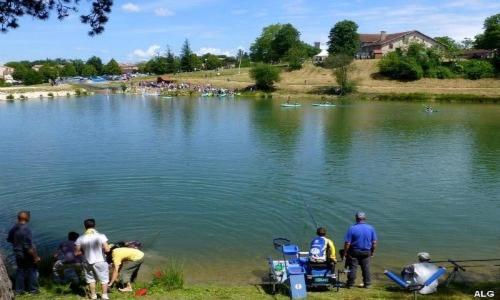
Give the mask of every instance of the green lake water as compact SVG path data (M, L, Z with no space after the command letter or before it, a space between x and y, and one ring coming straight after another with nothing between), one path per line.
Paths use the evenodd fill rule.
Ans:
M173 258L184 263L187 277L193 281L256 282L266 269L266 257L275 253L271 241L273 237L287 237L305 247L313 236L314 226L305 203L318 223L325 226L339 249L356 210L364 210L379 233L379 250L373 262L376 272L385 267L396 268L413 260L418 251L429 251L435 259L460 258L493 258L500 255L500 227L497 221L500 215L500 105L436 104L437 113L424 113L423 104L359 102L328 108L314 107L306 100L301 108L281 108L278 100L270 101L238 98L225 100L189 98L162 99L153 97L96 95L84 98L0 102L0 236L4 253L10 253L4 238L18 210L27 209L32 212L32 226L39 247L52 247L71 230L82 231L82 219L96 217L98 229L112 240L131 239L144 241L147 254L146 273Z

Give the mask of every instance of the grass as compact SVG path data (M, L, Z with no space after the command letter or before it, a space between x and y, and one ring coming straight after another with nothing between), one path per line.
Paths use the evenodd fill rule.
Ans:
M214 285L192 285L182 289L157 291L153 294L149 294L143 297L135 297L131 294L124 294L114 291L110 294L111 299L181 299L189 300L220 299L239 299L243 300L248 299L263 299L289 299L285 292L275 295L269 294L264 287L257 285L234 286ZM342 289L338 292L334 291L312 292L308 292L308 299L316 300L329 299L343 299L354 300L377 299L413 299L413 294L405 292L394 286L387 287L381 286L375 286L370 289L355 288L351 289ZM420 296L417 298L424 299L444 299L449 300L472 299L476 290L488 291L493 290L497 296L500 292L499 283L492 282L470 285L456 284L449 288L439 287L437 293L432 295ZM23 296L15 299L82 299L82 297L73 293L67 287L60 286L49 289L44 288L40 294L35 296Z

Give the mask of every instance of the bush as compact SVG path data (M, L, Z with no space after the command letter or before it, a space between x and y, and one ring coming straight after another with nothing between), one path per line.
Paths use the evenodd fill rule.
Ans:
M423 70L421 66L413 59L408 57L402 56L397 52L392 52L385 56L379 63L379 67L380 73L392 79L403 80L417 80L423 77Z
M183 288L184 284L183 266L178 263L172 262L165 270L161 271L157 271L154 273L154 277L150 285L149 284L149 289L154 293L159 293L167 291L170 291Z
M467 79L475 80L488 77L492 77L494 73L494 69L492 64L490 62L481 60L470 60L463 63L464 73L464 74Z
M5 80L0 78L0 87L8 87L12 85L10 84L5 82Z
M14 95L10 94L6 96L6 99L9 100L14 100Z
M49 97L54 97L54 94L51 92L50 92L46 95Z
M455 76L455 74L448 68L443 66L439 66L434 69L432 69L435 73L435 77L433 78L443 79L447 79L454 78Z
M250 71L250 77L255 80L256 86L259 89L266 91L272 90L275 82L280 82L280 69L274 66L267 64L259 63L254 66Z

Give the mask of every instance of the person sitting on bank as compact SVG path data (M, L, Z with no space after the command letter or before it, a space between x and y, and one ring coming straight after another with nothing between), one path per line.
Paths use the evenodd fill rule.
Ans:
M53 266L53 271L54 281L58 283L66 283L70 281L75 284L78 284L80 280L79 274L81 270L81 256L76 256L75 253L76 246L75 245L76 240L79 238L79 234L75 232L69 232L67 240L60 243L54 255L56 261Z
M406 266L401 273L402 279L406 282L410 282L411 285L422 285L434 274L438 271L438 267L430 262L431 258L429 253L425 252L417 253L418 262L410 265ZM436 292L438 284L438 280L434 280L430 285L424 287L418 291L421 294L430 294Z
M330 267L331 271L334 272L335 270L335 265L337 261L335 253L336 253L335 248L333 241L326 237L326 229L323 227L319 227L316 232L317 236L311 241L309 255L309 261L314 264L315 263L327 263Z
M111 280L109 285L112 286L118 279L122 286L118 291L125 292L132 292L132 282L134 282L136 278L140 268L144 260L144 253L140 250L135 248L127 247L120 247L112 249L111 253L113 268Z

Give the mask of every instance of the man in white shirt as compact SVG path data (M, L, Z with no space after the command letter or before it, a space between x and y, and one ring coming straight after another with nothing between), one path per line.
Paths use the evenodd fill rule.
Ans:
M430 262L431 258L429 253L425 252L422 252L417 255L419 262L405 267L402 272L402 277L404 281L409 282L413 285L423 285L434 273L438 271L438 267ZM438 280L434 280L430 285L422 287L418 292L421 294L430 294L436 292L438 284Z
M107 242L108 240L106 236L98 232L95 228L95 219L88 219L84 221L85 233L77 239L76 243L75 255L79 255L83 254L83 269L86 281L89 286L91 294L91 299L97 299L96 288L96 279L98 279L102 286L102 299L109 299L107 292L109 279L109 268L104 255L104 252L109 252L110 248Z

